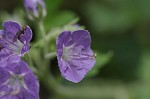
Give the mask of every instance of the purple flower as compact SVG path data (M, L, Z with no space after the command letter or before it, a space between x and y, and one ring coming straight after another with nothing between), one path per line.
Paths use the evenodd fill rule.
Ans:
M12 63L17 63L21 60L19 56L15 55L10 55L5 57L1 56L0 57L1 61L0 59L0 65L1 67L5 67L7 64L7 63L11 62Z
M56 42L57 50L57 56L59 68L63 77L68 80L76 83L82 80L88 71L94 66L95 62L95 56L93 52L90 48L91 42L91 38L89 32L85 30L78 30L73 32L69 31L65 31L59 35Z
M36 78L32 72L28 67L28 66L24 61L20 60L20 61L16 63L12 62L9 61L5 66L1 65L0 66L0 99L39 99L39 84Z
M30 48L29 43L32 37L32 32L29 26L22 27L16 22L11 21L7 21L3 23L3 25L4 29L2 30L0 30L0 61L5 60L6 60L9 55L15 55L22 56L27 52L31 49Z
M43 0L24 0L24 4L27 14L30 15L30 14L28 13L32 13L33 15L33 16L38 17L39 17L40 12L38 12L42 9L42 15L45 16L46 16L46 11L45 4ZM28 16L30 17L32 16L30 16ZM41 9L40 8L41 6Z

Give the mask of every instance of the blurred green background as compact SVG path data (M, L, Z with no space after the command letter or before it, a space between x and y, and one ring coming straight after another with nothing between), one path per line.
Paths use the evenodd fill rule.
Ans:
M62 79L60 83L64 86L59 88L59 94L55 95L47 90L47 87L41 84L41 88L40 93L41 99L150 99L150 0L45 0L47 8L48 14L44 22L46 31L58 27L62 27L74 19L74 18L79 17L80 19L78 23L80 25L85 25L86 29L90 31L92 39L92 48L97 55L97 62L95 66L87 75L85 79L78 84L71 83L61 78L59 72L56 59L52 59L52 67L53 73L57 78ZM11 19L18 20L23 23L33 24L33 23L26 19L24 15L22 11L17 9L23 9L23 5L21 0L0 0L0 23L7 19ZM31 26L35 33L37 28L31 25ZM26 20L24 21L24 17Z

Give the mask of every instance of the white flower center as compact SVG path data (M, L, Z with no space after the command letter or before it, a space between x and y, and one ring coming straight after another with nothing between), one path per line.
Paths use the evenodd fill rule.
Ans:
M22 86L23 87L26 89L28 89L25 83L24 84L24 79L22 78L26 75L24 74L17 75L11 72L10 71L11 76L10 77L7 81L2 84L3 85L7 86L8 90L6 92L5 90L0 92L0 97L4 96L5 95L15 95L19 93Z
M7 44L6 45L7 49L11 50L13 54L21 55L21 51L23 47L23 45L18 39L16 42L12 42L7 40Z
M74 60L78 60L87 59L94 60L95 59L95 55L89 55L89 53L85 53L82 49L83 49L83 46L74 47L74 45L72 45L68 47L63 47L63 52L62 59L66 61L71 61L73 59Z

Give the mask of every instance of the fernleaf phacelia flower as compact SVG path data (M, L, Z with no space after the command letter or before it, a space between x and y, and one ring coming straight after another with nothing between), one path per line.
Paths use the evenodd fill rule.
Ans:
M20 60L18 63L10 62L8 62L5 66L1 65L0 66L0 76L1 74L0 79L0 99L39 99L39 84L36 78L32 72L28 67L28 66L24 61Z
M22 56L27 52L31 49L30 48L29 43L32 37L32 32L29 26L22 27L16 22L11 21L7 21L3 23L3 25L4 29L2 30L0 30L0 57L1 55L0 59L1 57L0 61L8 56L13 54L15 55Z
M82 80L88 71L94 66L95 62L95 56L93 52L90 47L91 45L91 38L89 32L85 30L78 30L73 32L69 31L65 31L59 35L56 41L57 51L57 56L59 68L63 77L68 80L76 83Z

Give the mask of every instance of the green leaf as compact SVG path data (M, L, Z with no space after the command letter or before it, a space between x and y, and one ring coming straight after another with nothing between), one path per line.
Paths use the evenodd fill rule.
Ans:
M76 27L76 25L79 20L78 16L77 18L75 18L68 22L68 23L61 27L57 27L53 28L48 32L46 36L46 40L50 41L51 40L51 42L50 46L51 44L50 49L54 49L55 49L53 44L54 44L55 41L52 41L53 40L55 40L57 36L61 33L66 30L71 31L80 30L84 29L84 26L77 25ZM39 46L42 46L44 43L44 39L42 39L37 42L33 44L32 45L33 48L35 48ZM53 51L55 50L51 50Z
M86 76L87 77L92 77L97 75L102 67L109 62L113 55L113 53L111 52L105 53L101 53L97 52L96 55L97 53L96 59L96 63L92 70L90 71L89 72Z
M60 5L62 2L62 0L46 0L45 3L46 3L47 15L45 19L44 18L44 23L46 31L48 31L53 28L55 27L62 26L66 24L70 21L75 17L75 14L73 12L69 11L65 11L59 10Z
M131 27L133 26L131 25L137 24L141 19L141 13L139 13L136 3L131 0L125 0L124 2L119 0L116 1L118 2L114 2L117 0L109 0L107 1L113 4L114 4L114 8L112 7L110 7L109 3L108 5L104 3L89 2L84 6L83 7L84 10L83 10L89 23L91 27L92 28L96 31L100 33L105 33L107 31L115 31L127 29ZM130 3L127 3L128 2Z
M150 75L149 77L150 73L150 51L148 50L149 51L145 50L142 52L141 62L140 60L139 66L140 68L139 69L139 73L138 73L140 78L145 81L149 82L150 80Z
M72 20L74 19L75 15L73 12L69 11L63 11L61 12L60 12L50 17L48 18L50 19L46 19L45 22L46 30L48 30L55 27L62 26L66 24Z
M84 26L79 26L81 25L75 26L76 23L77 25L77 23L79 19L80 18L75 18L73 19L69 22L63 26L61 27L56 27L50 30L47 35L46 39L48 40L52 38L54 38L64 31L66 30L71 31L79 30L84 29Z
M45 0L46 7L47 11L47 19L50 15L51 17L53 13L55 13L58 9L62 1L63 0Z
M0 17L0 22L3 23L4 21L11 20L18 22L22 25L25 25L24 16L24 11L23 10L15 9L13 13L11 14L10 14L6 12L1 12Z

